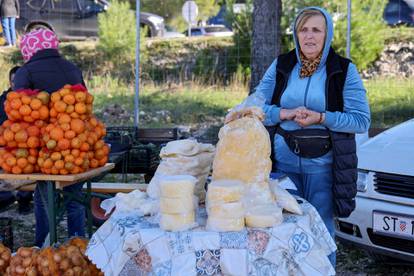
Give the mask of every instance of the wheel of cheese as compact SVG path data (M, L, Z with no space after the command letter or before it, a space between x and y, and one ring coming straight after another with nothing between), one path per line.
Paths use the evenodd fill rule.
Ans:
M244 218L234 218L230 219L218 218L210 216L208 216L206 228L208 230L221 232L234 231L242 231L245 225L244 220Z
M173 198L161 197L160 200L160 212L166 214L173 214L188 213L193 211L196 209L198 202L197 197L193 196L188 196L184 197L178 198Z
M239 201L235 201L237 202L224 203L212 204L214 205L209 204L207 208L207 211L208 215L213 217L220 218L240 218L244 217L244 209L243 204Z
M218 181L213 181L208 185L207 196L207 202L213 203L211 202L233 202L238 201L242 198L244 186L242 182L237 180L216 180Z
M169 214L161 213L160 224L161 229L168 231L182 231L187 230L194 226L195 222L195 213L193 212L188 212L190 213L174 214Z
M282 209L275 205L265 205L263 206L258 206L254 208L250 209L246 212L245 219L246 226L251 227L272 227L280 224L283 220Z
M160 179L160 191L161 197L177 198L188 197L194 195L194 189L196 181L197 181L195 177L188 175L175 175L173 176L167 176Z

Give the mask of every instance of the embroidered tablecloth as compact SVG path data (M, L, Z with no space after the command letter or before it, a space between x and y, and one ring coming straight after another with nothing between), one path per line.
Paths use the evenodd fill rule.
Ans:
M284 212L284 220L282 224L272 228L248 228L240 232L218 232L206 231L204 227L207 215L204 208L198 208L197 213L197 221L200 226L189 231L175 232L168 232L161 230L153 217L141 217L130 213L119 214L113 216L100 227L90 240L86 254L107 276L118 275L126 276L135 275L232 275L331 275L336 274L327 257L337 249L319 215L312 205L306 202L300 202L305 215L299 216Z

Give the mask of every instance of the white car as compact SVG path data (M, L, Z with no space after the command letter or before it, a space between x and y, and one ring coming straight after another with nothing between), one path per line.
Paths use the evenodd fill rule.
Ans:
M220 37L230 37L234 35L234 33L229 29L223 25L209 25L205 26L201 26L193 27L191 29L191 36L201 36ZM183 33L188 36L188 30L187 30Z
M387 256L414 263L414 118L385 131L361 144L358 148L358 175L356 205L355 211L347 219L338 219L336 234L338 238L355 244L365 249L375 258L380 260Z

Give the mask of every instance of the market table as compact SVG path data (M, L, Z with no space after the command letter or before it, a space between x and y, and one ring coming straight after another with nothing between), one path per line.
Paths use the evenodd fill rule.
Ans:
M298 199L305 214L301 216L288 213L283 214L284 219L282 224L271 228L248 228L240 232L216 232L204 230L207 216L204 208L197 208L196 218L199 227L187 231L177 232L167 232L160 229L156 217L141 217L131 212L114 214L95 232L90 241L86 253L90 260L98 266L107 276L118 275L235 275L331 275L336 274L327 257L336 250L336 246L315 208L304 200Z
M57 190L61 190L65 187L84 181L87 183L86 196L86 202L90 202L91 194L91 179L114 168L114 163L108 163L101 167L89 170L83 173L67 175L50 175L37 173L33 174L10 174L0 173L0 180L22 180L45 181L47 186L47 195L48 203L47 210L49 222L50 245L57 242L56 224L57 222L56 216L57 204L55 197ZM88 232L91 237L92 234L92 220L90 208L87 208L88 224ZM82 199L76 199L79 201Z

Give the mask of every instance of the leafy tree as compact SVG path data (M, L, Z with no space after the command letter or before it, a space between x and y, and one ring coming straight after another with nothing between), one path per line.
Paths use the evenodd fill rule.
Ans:
M111 67L116 68L118 72L132 72L131 67L134 63L136 39L135 16L134 12L130 8L129 2L120 2L117 0L113 0L107 12L99 14L98 18L99 32L98 30L99 38L98 48L104 55L106 60L110 62ZM119 27L121 26L135 26L131 28Z
M351 38L351 58L357 66L359 70L363 70L367 68L369 64L376 60L384 48L385 39L383 35L386 26L382 18L385 2L381 0L367 0L363 1L352 1ZM337 7L339 11L345 11L340 13L340 18L336 21L333 45L336 50L341 54L345 56L346 52L346 34L347 30L346 11L346 2L337 0Z
M246 0L246 9L238 13L234 13L233 8L233 4L236 3L236 0L227 0L226 9L227 16L227 20L231 23L234 34L233 38L234 46L230 53L232 64L232 68L239 74L245 75L245 80L250 77L251 49L252 36L253 24L252 20L253 0Z

